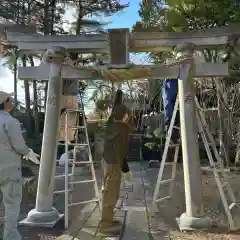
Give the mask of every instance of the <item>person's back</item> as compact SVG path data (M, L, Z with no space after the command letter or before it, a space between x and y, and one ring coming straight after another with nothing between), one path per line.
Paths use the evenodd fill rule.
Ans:
M102 212L100 221L99 226L98 236L114 236L119 233L121 223L114 219L114 209L119 198L122 171L123 167L125 172L127 162L124 162L128 148L128 134L131 129L128 123L129 117L129 112L127 108L123 103L122 98L122 94L121 90L117 90L115 103L110 117L107 123L106 128L104 148L103 158L104 168L104 185L102 195Z
M0 111L0 150L1 154L0 163L0 174L2 174L6 169L14 167L20 167L21 165L21 155L17 153L18 149L14 150L9 138L9 135L16 136L15 128L14 126L19 124L19 122L15 119L8 113L4 111ZM27 147L26 152L28 152L28 148Z
M112 113L112 114L107 123L105 137L105 147L109 150L109 144L111 145L115 145L114 147L116 152L117 151L120 155L118 156L123 159L126 155L128 150L129 140L129 135L130 133L133 129L133 120L130 116L126 121L121 121L128 112L129 112L127 108L124 104L120 104L118 105L117 105ZM108 150L107 150L105 152L104 150L105 159L107 160L106 154L108 154Z

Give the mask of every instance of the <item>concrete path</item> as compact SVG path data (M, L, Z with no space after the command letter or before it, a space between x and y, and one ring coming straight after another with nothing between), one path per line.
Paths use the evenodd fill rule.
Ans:
M123 210L127 213L125 229L122 240L150 240L149 230L148 211L146 201L145 189L144 184L143 175L140 163L130 163L130 167L132 174L132 179L130 183L128 183L130 191L128 191L127 199L124 202L123 206Z

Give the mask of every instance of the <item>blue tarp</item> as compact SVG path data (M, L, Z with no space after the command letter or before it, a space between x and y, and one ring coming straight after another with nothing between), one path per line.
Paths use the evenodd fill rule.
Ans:
M165 79L163 84L162 91L162 95L164 108L165 118L165 124L169 127L172 116L178 92L178 79ZM179 117L177 116L176 121L176 125Z

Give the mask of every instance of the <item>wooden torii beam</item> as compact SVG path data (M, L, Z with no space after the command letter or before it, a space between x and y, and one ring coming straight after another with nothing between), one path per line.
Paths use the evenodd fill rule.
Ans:
M212 28L205 31L177 32L172 33L158 32L138 32L128 33L129 44L128 49L129 52L141 52L172 51L172 48L183 42L191 43L195 45L195 50L198 50L208 48L214 48L212 49L220 48L235 40L236 44L240 44L238 37L240 33L240 24L233 24L226 27ZM67 36L63 35L57 36L30 35L26 34L20 35L9 31L7 33L7 41L12 45L18 46L19 50L25 52L30 52L34 53L43 51L54 46L61 46L69 50L84 53L100 52L109 53L109 34L88 34L73 36Z

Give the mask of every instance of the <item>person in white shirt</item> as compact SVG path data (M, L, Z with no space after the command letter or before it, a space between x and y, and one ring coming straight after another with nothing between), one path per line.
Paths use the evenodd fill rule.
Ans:
M5 209L4 224L4 231L3 240L20 240L22 239L17 229L17 221L19 216L21 200L22 200L22 187L23 183L21 165L21 159L24 155L26 159L31 158L34 154L32 150L28 148L23 137L20 122L9 114L13 109L13 105L11 99L12 94L8 94L4 92L0 91L0 152L1 156L0 161L0 187L3 197L3 201ZM36 158L35 161L39 161Z

